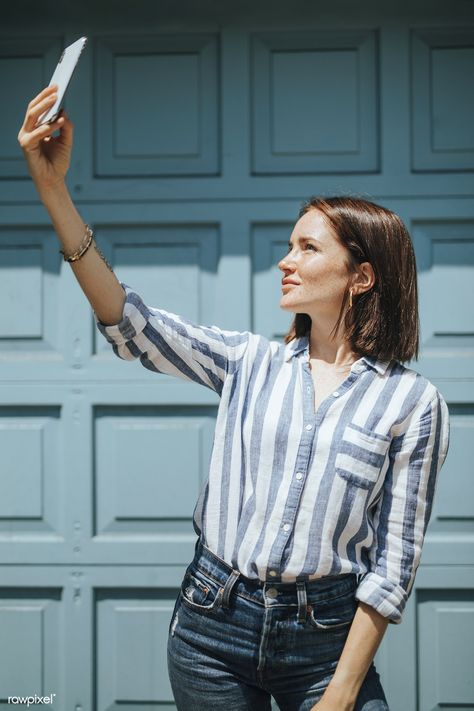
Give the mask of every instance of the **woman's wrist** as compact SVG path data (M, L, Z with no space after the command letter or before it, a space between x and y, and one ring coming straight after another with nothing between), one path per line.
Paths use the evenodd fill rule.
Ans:
M64 197L68 196L68 189L66 184L64 180L60 180L53 185L45 187L47 186L36 185L39 196L45 207L48 207L48 203L55 203L59 199L64 199Z
M326 689L325 696L329 697L330 700L339 703L341 709L350 709L355 703L359 692L359 688L345 684L338 683L338 681L333 678Z

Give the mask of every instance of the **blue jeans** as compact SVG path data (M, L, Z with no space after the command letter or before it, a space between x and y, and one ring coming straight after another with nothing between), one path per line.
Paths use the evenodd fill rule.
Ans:
M349 574L327 577L313 581L290 583L255 581L245 578L210 551L198 539L194 558L186 571L169 626L168 643L168 671L178 711L270 711L272 696L282 711L309 711L322 696L333 675L344 646L358 604L354 594L357 584L357 575ZM360 689L353 711L389 711L377 671L372 663Z

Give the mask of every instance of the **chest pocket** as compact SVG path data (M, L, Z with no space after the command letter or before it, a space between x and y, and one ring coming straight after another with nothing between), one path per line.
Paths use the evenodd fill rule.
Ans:
M391 437L372 432L372 431L354 424L348 424L344 430L343 435L335 461L336 474L362 488L369 489L376 483L384 463L391 441Z

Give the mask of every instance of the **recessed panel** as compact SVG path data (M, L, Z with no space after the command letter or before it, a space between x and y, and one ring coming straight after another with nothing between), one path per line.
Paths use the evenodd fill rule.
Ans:
M200 151L199 122L199 56L195 54L173 54L145 55L136 56L116 56L114 63L115 89L114 100L114 111L117 117L116 124L114 154L117 158L132 157L148 159L152 156L159 157L197 157ZM140 108L133 120L140 122L142 131L130 130L130 107ZM160 97L159 107L156 97Z
M411 67L412 89L412 167L414 171L461 171L474 169L474 96L472 90L472 78L474 74L474 31L470 28L453 28L442 31L438 30L416 31L412 33L412 63Z
M42 696L54 694L52 708L59 709L58 698L60 672L59 667L59 654L60 590L39 590L9 588L0 590L0 638L4 642L0 647L0 681L1 699L6 705L7 696Z
M378 104L376 36L374 32L327 32L262 33L254 36L252 46L252 80L253 172L257 174L288 173L376 172L379 168L378 159Z
M2 473L0 477L0 540L7 538L13 530L20 536L31 532L44 533L56 531L59 524L59 494L58 479L61 474L58 470L59 409L52 407L43 408L35 407L0 407L0 450L2 454Z
M207 477L214 422L213 409L193 408L147 408L131 407L126 408L97 408L95 412L95 440L96 462L95 473L97 533L169 533L192 532L191 516L202 485Z
M458 308L460 304L474 304L474 229L471 239L462 240L458 239L434 239L432 243L432 266L431 270L433 283L437 283L444 288L433 291L431 307L436 315L436 330L434 335L458 333L460 337L474 335L474 318L472 312Z
M432 48L431 60L433 83L433 99L432 103L433 119L433 127L432 144L434 152L459 151L472 151L474 147L474 97L471 91L466 93L467 83L474 75L474 43L472 47L462 47Z
M219 171L218 86L217 39L212 35L190 34L102 39L98 40L96 78L101 90L97 92L96 151L96 175L107 176L214 175Z
M13 137L17 134L22 124L28 101L27 97L34 98L41 84L43 69L43 60L42 56L24 57L4 57L0 57L0 90L3 96L9 96L13 77L15 76L18 96L13 95L10 100L3 102L2 123L4 127L0 137L0 147L2 158L9 161L19 161L22 157L18 141L12 141ZM22 103L20 99L20 86Z
M163 309L184 317L196 323L205 325L214 323L215 294L219 247L219 233L214 225L165 226L158 225L138 228L134 226L127 228L98 227L98 241L120 280L135 290L148 306ZM96 343L96 351L115 359L110 346L94 325L94 336Z
M358 85L357 50L271 52L271 95L272 141L271 150L273 155L304 154L315 153L322 154L355 153L359 151L359 128L357 118Z
M41 518L43 514L42 497L42 482L43 478L42 465L42 451L44 447L44 423L30 421L12 422L12 420L6 421L0 421L0 450L2 454L2 475L0 479L0 517L17 519L26 518Z
M15 247L11 244L5 245L0 244L0 298L2 305L0 312L0 338L39 338L43 335L42 330L43 310L42 287L42 251L41 246L32 244Z
M96 638L96 658L97 700L96 707L98 711L118 711L122 709L147 708L158 708L171 711L175 707L167 670L167 647L168 629L177 591L137 589L131 595L130 590L98 591L96 607L97 633Z
M0 299L2 306L0 313L0 357L4 360L25 358L30 361L40 357L38 352L49 352L48 357L55 359L61 358L59 337L60 300L58 296L58 287L61 259L51 228L33 228L5 227L0 230Z
M281 223L269 224L261 223L252 225L252 251L253 279L252 331L264 335L268 338L281 341L290 327L294 314L281 308L280 303L284 293L281 288L282 272L278 269L277 264L288 252L288 243L293 227L292 223Z
M470 590L454 590L449 591L425 590L419 595L418 638L419 685L420 693L420 709L431 709L438 711L445 709L469 708L474 702L474 678L472 672L472 661L474 657L474 593Z
M17 136L23 122L28 104L49 82L55 64L59 58L61 49L61 40L48 38L18 37L13 39L5 37L0 39L0 95L5 98L2 102L2 130L0 134L0 178L15 178L20 177L29 178L28 170Z
M199 319L200 262L200 245L196 243L181 243L172 244L145 244L134 246L125 244L116 246L114 250L115 261L123 276L122 280L137 290L145 299L147 294L151 295L147 301L151 307L165 308L164 303L170 306L166 310L179 313L184 307L189 319L194 320Z
M436 365L436 374L452 378L452 362L456 361L456 377L473 377L472 359L467 357L474 345L474 318L472 309L460 307L474 302L474 221L442 221L437 222L415 222L412 227L412 235L415 247L418 272L421 342L423 360L432 359L431 367Z
M449 408L450 416L450 432L449 455L439 475L432 517L430 524L430 531L455 533L465 531L472 533L474 520L474 478L472 474L472 463L474 459L474 406L469 404L457 405L450 404Z

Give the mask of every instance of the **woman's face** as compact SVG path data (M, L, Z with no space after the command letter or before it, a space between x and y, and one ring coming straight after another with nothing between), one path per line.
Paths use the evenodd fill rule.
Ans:
M280 305L282 309L298 313L305 313L311 316L326 315L334 318L339 312L344 292L350 276L346 266L348 251L343 247L319 210L312 208L297 221L290 238L289 251L277 265L283 274L282 281L293 282L282 285L282 294Z

